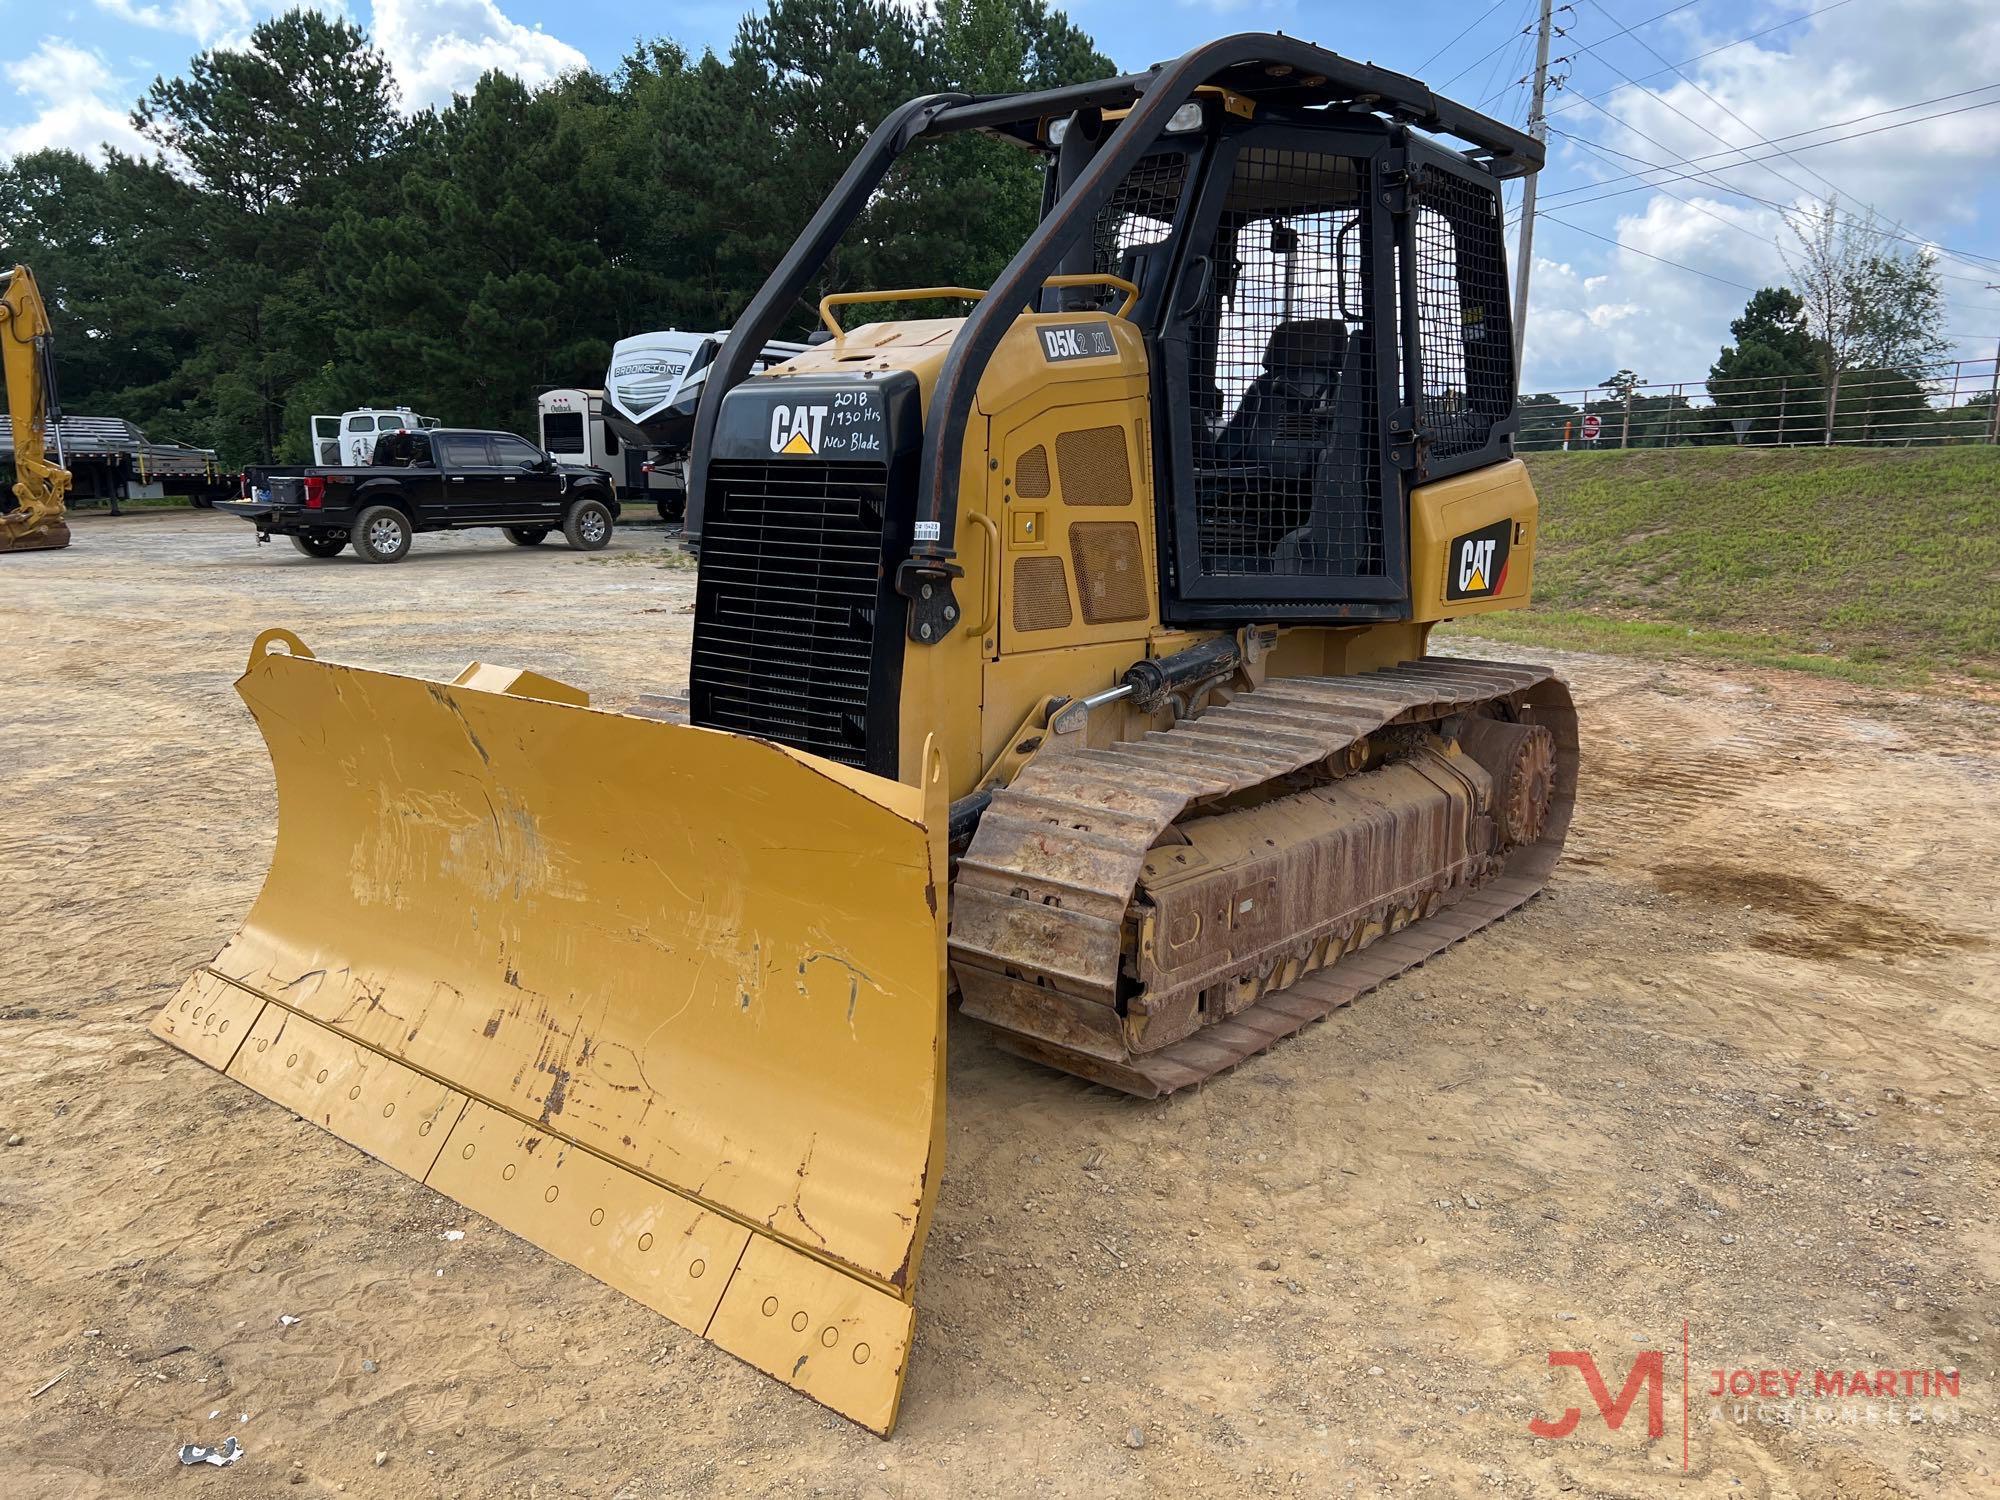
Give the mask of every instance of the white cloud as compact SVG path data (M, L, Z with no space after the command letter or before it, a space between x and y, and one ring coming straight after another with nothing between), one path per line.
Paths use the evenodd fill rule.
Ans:
M255 20L278 9L275 5L252 5L249 0L170 0L166 4L136 3L132 0L94 0L98 8L130 24L190 36L203 48L234 39L244 38Z
M1607 42L1600 58L1579 63L1572 91L1599 97L1616 122L1591 107L1554 102L1553 127L1655 163L1706 156L1707 179L1785 206L1836 190L1850 215L1874 208L1917 235L2000 254L1990 227L1979 219L1983 189L2000 165L2000 105L1866 136L1856 134L1922 114L2000 98L2000 6L1964 6L1960 0L1899 0L1892 13L1866 5L1843 6L1749 44L1731 47L1685 68L1691 83L1661 65L1719 47L1752 27L1743 8L1720 8L1714 33L1702 30L1700 10ZM1619 249L1542 220L1532 296L1525 374L1542 389L1587 384L1624 365L1656 379L1699 379L1712 361L1748 293L1635 254L1638 249L1750 288L1784 281L1782 212L1687 177L1592 205L1565 191L1620 176L1624 170L1557 136L1542 187L1544 211L1622 242ZM2000 303L1980 287L1979 269L1946 259L1948 320L1952 332L1992 331ZM1985 91L1800 137L1797 132L1981 87ZM1577 27L1573 42L1590 44L1613 27ZM1615 87L1607 60L1641 81ZM1727 167L1745 156L1775 158L1766 166ZM1802 152L1810 142L1848 134L1857 138ZM1643 186L1631 179L1607 183L1606 193ZM1990 346L1965 352L1990 358Z
M45 37L30 56L0 66L15 93L29 101L34 114L21 124L0 128L0 156L11 157L46 149L67 149L95 158L102 146L140 154L148 145L131 124L124 98L125 90L103 55L62 38Z
M485 72L496 70L513 75L531 86L542 85L569 71L588 67L586 55L566 42L509 19L492 0L374 0L372 33L375 41L392 63L407 106L414 110L445 103L455 94L469 93Z
M1751 290L1783 279L1784 269L1776 244L1781 221L1778 212L1694 193L1683 204L1661 194L1635 201L1639 206L1603 231L1620 245L1602 247L1605 270L1587 276L1570 262L1538 253L1532 283L1528 346L1524 352L1525 375L1536 391L1589 385L1624 367L1655 381L1699 380L1713 361ZM1701 277L1640 254L1638 250L1709 273Z

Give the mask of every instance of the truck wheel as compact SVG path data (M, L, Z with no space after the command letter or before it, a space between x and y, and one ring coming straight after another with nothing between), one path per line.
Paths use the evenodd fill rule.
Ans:
M510 526L502 529L508 540L518 546L529 547L538 545L547 537L550 527Z
M684 491L667 493L656 500L656 508L660 521L670 524L680 522L686 515L686 495Z
M338 555L347 545L346 537L335 537L322 534L294 534L289 538L292 544L301 554L318 559L329 559Z
M587 498L577 502L568 510L563 523L564 534L570 546L578 550L593 551L604 549L611 539L614 523L610 509L600 500Z
M375 505L364 509L356 521L351 537L356 554L370 563L392 563L402 560L408 553L412 537L410 521L399 510L387 505Z

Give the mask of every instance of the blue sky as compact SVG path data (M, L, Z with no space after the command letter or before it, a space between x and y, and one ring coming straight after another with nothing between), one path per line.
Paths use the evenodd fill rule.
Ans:
M1783 209L1807 196L1838 191L1849 214L1872 205L1914 240L1946 247L1947 329L1964 357L1992 359L2000 330L2000 206L2000 6L1986 0L1577 0L1558 14L1557 73L1567 84L1551 98L1551 165L1543 176L1524 384L1540 390L1590 385L1624 365L1658 383L1701 378L1750 288L1782 279ZM1518 123L1524 121L1534 0L1407 0L1391 5L1271 4L1242 0L1078 0L1067 10L1122 67L1140 67L1229 30L1285 30L1354 57L1415 73L1446 93ZM132 145L125 112L154 74L179 71L198 49L239 40L275 0L0 0L0 155L45 145ZM327 0L373 30L397 64L406 100L434 103L496 66L537 82L571 66L613 67L635 38L664 33L691 47L727 48L744 5L731 0L657 9L603 0ZM1700 165L1627 178L1634 163L1691 159Z

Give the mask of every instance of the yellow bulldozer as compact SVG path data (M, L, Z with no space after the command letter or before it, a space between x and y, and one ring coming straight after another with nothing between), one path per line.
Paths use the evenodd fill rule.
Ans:
M687 692L611 712L535 672L476 664L449 685L319 659L292 633L266 630L239 685L270 747L280 799L275 863L243 929L175 995L154 1025L168 1041L860 1423L890 1432L908 1362L919 1264L940 1178L948 1004L1034 1060L1146 1097L1207 1080L1523 903L1548 877L1568 824L1578 749L1569 692L1542 668L1427 655L1436 623L1528 603L1538 502L1511 444L1517 400L1500 186L1541 164L1538 143L1400 76L1282 36L1216 41L1145 73L1006 97L925 96L882 123L749 306L716 359L696 418L688 539L700 560ZM973 129L1039 154L1047 165L1041 222L991 288L878 289L823 298L829 339L778 367L750 374L902 151ZM951 303L970 311L843 325L853 304Z
M72 540L63 502L72 478L60 462L49 463L46 450L52 441L60 448L60 414L54 368L51 324L34 276L26 265L0 273L0 366L9 410L13 468L17 471L9 505L0 514L0 552L60 549Z

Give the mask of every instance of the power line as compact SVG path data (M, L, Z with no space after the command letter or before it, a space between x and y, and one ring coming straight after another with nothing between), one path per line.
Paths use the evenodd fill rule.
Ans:
M1669 259L1560 219L1546 212L1541 212L1537 216L1560 226L1596 239L1620 249L1698 276L1753 294L1757 289Z
M1709 138L1733 152L1740 154L1747 153L1748 147L1738 146L1728 141L1713 129L1677 106L1663 95L1646 89L1615 63L1606 58L1599 57L1598 61L1615 73L1628 84L1644 93L1646 97L1693 126ZM1816 196L1802 184L1788 177L1774 167L1765 166L1764 170L1795 190L1809 195ZM1671 152L1672 148L1650 136L1642 136L1649 142ZM1617 19L1606 10L1604 13L1616 24ZM1789 155L1789 152L1780 152L1780 156ZM1592 106L1602 109L1601 104Z
M1441 47L1410 71L1413 76L1421 77L1425 69L1455 46L1483 22L1501 10L1504 0L1497 0L1494 4L1476 14L1473 20Z
M1692 161L1675 153L1672 147L1654 137L1650 136L1600 104L1593 102L1592 106L1617 125L1644 140L1677 157L1674 166L1693 165ZM1727 192L1731 190L1726 183L1715 179L1714 173L1728 168L1719 167L1697 174L1691 174L1700 185L1710 187L1718 191ZM1640 186L1625 191L1632 192L1654 188L1659 186L1649 181ZM1559 191L1551 197L1560 197L1579 190L1572 189ZM1574 140L1581 139L1568 132L1563 132L1567 138ZM1672 170L1672 167L1660 167L1655 166L1653 170ZM1600 201L1594 197L1580 200L1584 202ZM1638 175L1628 172L1627 176ZM1627 153L1615 153L1623 156Z
M1633 38L1656 59L1666 65L1666 69L1674 74L1731 119L1749 132L1756 143L1769 147L1775 144L1761 132L1749 121L1745 119L1721 99L1707 89L1697 80L1684 71L1682 65L1668 63L1664 56L1642 38ZM1845 191L1828 176L1813 165L1787 152L1785 155L1789 157L1834 195L1839 196ZM1765 167L1766 171L1779 178L1789 186L1801 192L1809 191L1797 180L1777 171L1775 167ZM1611 12L1603 0L1588 0L1592 5L1615 24L1621 24L1617 15ZM1705 133L1722 145L1738 149L1718 133L1703 126ZM1665 144L1651 137L1646 137L1627 123L1625 128L1633 130L1635 134L1640 134L1651 143L1671 151ZM1898 233L1890 237L1903 239L1911 243L1922 244L1927 242L1915 240L1906 235ZM1955 255L1954 257L1965 261L1966 265L1979 267L1980 261ZM1674 108L1668 101L1649 90L1644 90L1669 108ZM1638 82L1614 68L1623 77L1636 88L1644 88ZM1753 194L1743 193L1739 195L1761 202L1768 200L1757 199ZM1901 231L1904 226L1898 221L1892 221L1896 230ZM1718 184L1725 191L1737 191L1724 184ZM1728 170L1724 165L1716 170ZM1851 198L1856 196L1850 193L1845 195ZM1635 28L1627 27L1628 32ZM1964 280L1969 278L1952 278ZM1677 109L1675 113L1683 113ZM1870 224L1869 228L1877 228ZM1823 9L1835 8L1830 6ZM1683 118L1689 118L1683 114Z
M1441 85L1437 86L1434 92L1442 94L1461 78L1505 49L1513 43L1518 31L1504 39L1496 46L1480 56L1453 75ZM1533 0L1525 0L1519 13L1520 24L1525 25Z
M1976 252L1961 251L1924 238L1897 232L1848 216L1836 214L1838 221L1853 227L1871 230L1888 238L1927 249L1960 261L1975 269L1980 267L1982 257ZM1585 148L1601 158L1614 157L1637 163L1645 170L1670 171L1685 162L1657 163L1584 138L1554 126L1550 131ZM1695 177L1700 184L1787 214L1793 211L1794 206L1772 200L1722 182L1711 182ZM1939 272L1940 278L1989 285L1984 278L1968 277ZM1664 186L1648 182L1625 192L1665 191ZM1700 210L1700 205L1671 193L1665 194ZM1727 220L1722 220L1747 234L1751 232ZM1595 202L1599 199L1586 199L1582 202Z
M2000 87L2000 84L1989 84L1901 106L1894 107L1774 137L1772 144L1847 126ZM1789 148L1793 151L1808 151L1993 106L2000 103L2000 99L1993 99L1890 124ZM1643 177L1643 172L1628 172L1619 177L1560 191L1550 196L1569 198L1623 181ZM1703 176L1707 172L1757 164L1763 158L1749 158L1745 160L1683 174L1671 180ZM1741 155L1750 148L1731 148L1726 151L1685 158L1684 163L1691 166L1720 156ZM1597 201L1600 197L1617 195L1600 193L1578 202Z
M1833 0L1830 4L1788 19L1680 61L1673 68L1683 67L1734 48L1843 6L1853 3L1853 0ZM1568 112L1575 105L1566 105L1550 112L1551 117L1557 114ZM1584 102L1583 96L1575 96L1577 104ZM1657 77L1657 73L1641 75L1646 78ZM1606 40L1615 40L1615 36Z
M1578 48L1578 52L1595 52L1607 42L1616 42L1620 36L1629 36L1634 32L1641 32L1659 20L1665 20L1670 16L1678 16L1682 10L1689 10L1701 4L1703 0L1685 0L1670 10L1662 10L1658 16L1649 16L1634 26L1626 26L1622 32L1613 32L1601 42L1594 42ZM1612 15L1612 24L1618 24L1618 18Z
M1660 187L1654 190L1754 240L1761 245L1769 246L1774 242L1694 201ZM1609 161L1606 151L1611 148L1600 149L1593 143L1566 132L1559 132L1569 139ZM1639 161L1644 160L1621 152L1612 152L1629 160ZM1618 164L1611 162L1614 167Z
M1667 64L1669 70L1734 121L1750 132L1755 142L1767 146L1771 144L1757 128L1674 64ZM1837 194L1843 190L1808 163L1800 162L1804 170L1823 184L1829 190ZM1657 60L1665 64L1666 58L1642 38L1633 39ZM1618 19L1601 0L1588 0L1594 7L1616 24ZM1732 144L1711 131L1711 136L1725 145ZM1640 87L1634 79L1633 87Z
M1754 291L1744 285L1651 253L1561 219L1546 210L1540 210L1537 216L1549 219L1560 226L1643 256L1708 279L1743 290ZM1860 131L1803 146L1795 149L1807 150L1882 133L1909 125L1947 117L2000 104L1999 98L1919 117L1913 120L1901 121L1864 131ZM1812 134L1819 130L1831 129L1887 114L1896 113L1925 104L1942 102L1947 99L1961 97L1970 93L1981 92L1985 88L2000 87L2000 85L1989 85L1982 88L1961 91L1909 106L1875 112L1831 125L1793 133L1799 135ZM1702 173L1683 173L1666 179L1670 181L1684 180L1691 177L1700 178ZM1651 188L1659 188L1659 184L1643 183L1640 187L1624 191L1642 191ZM1595 198L1575 200L1577 204L1599 201ZM1625 175L1634 178L1643 177L1643 173L1633 172ZM1742 165L1750 163L1734 163L1730 165ZM1690 165L1699 157L1689 160ZM1790 135L1778 139L1790 139ZM1563 207L1574 206L1566 203ZM1623 194L1603 195L1618 196Z
M1495 90L1479 107L1483 112L1491 104L1511 91L1519 91L1524 98L1532 92L1532 69L1528 67L1529 59L1535 48L1535 27L1523 27L1518 44L1510 59L1507 71L1516 72L1519 76ZM1566 35L1560 27L1554 29L1556 35ZM1512 106L1508 116L1512 118Z
M1515 60L1523 57L1523 48L1528 45L1536 30L1535 25L1524 26L1515 45L1512 57L1504 59L1496 53L1494 64L1480 85L1482 95L1492 89L1496 78L1504 76L1505 72L1516 71L1517 64ZM1498 92L1503 93L1513 85L1503 84ZM1524 14L1533 7L1533 0L1529 0L1529 4L1524 7Z

